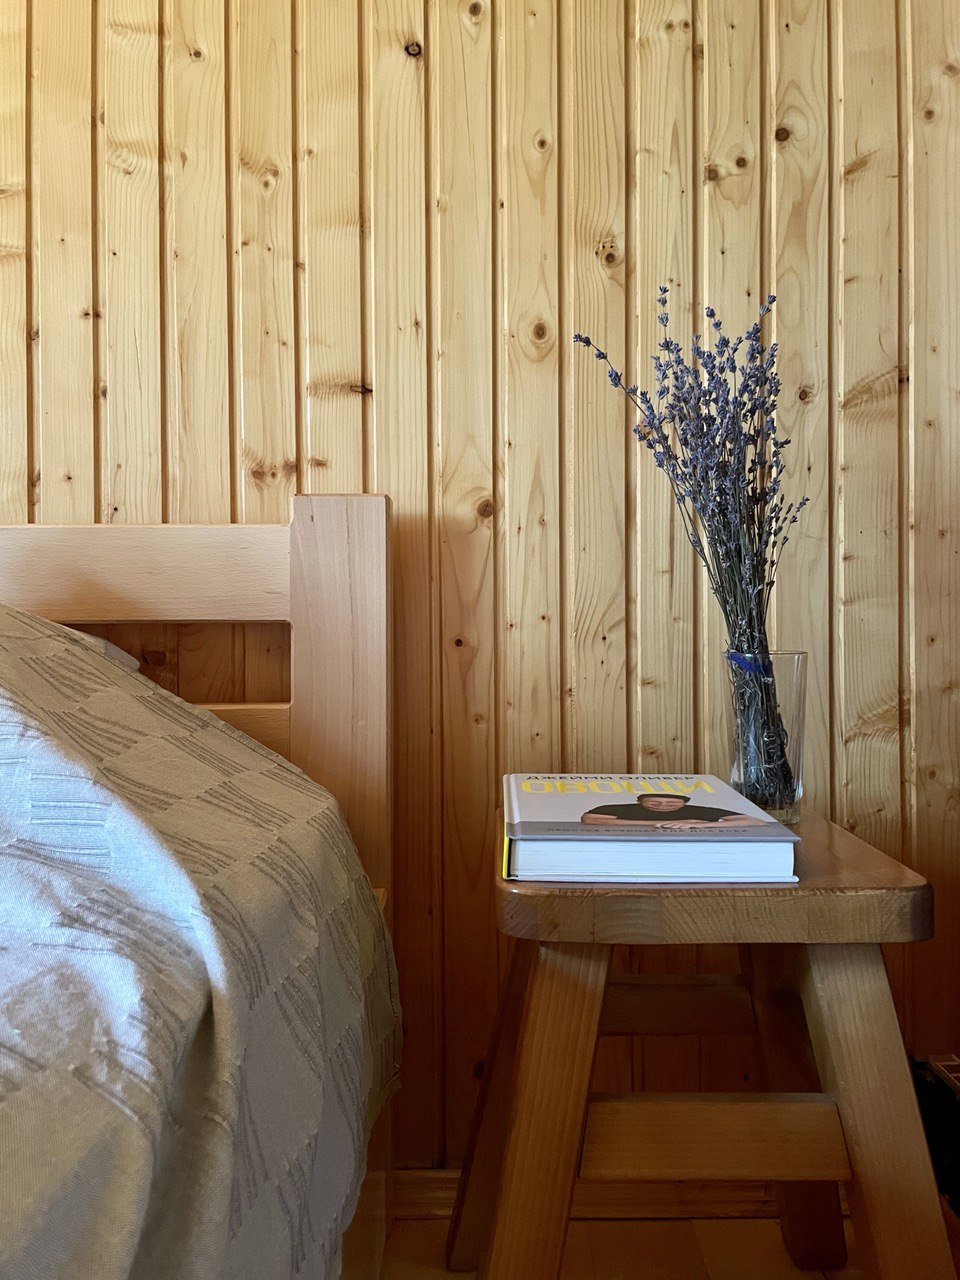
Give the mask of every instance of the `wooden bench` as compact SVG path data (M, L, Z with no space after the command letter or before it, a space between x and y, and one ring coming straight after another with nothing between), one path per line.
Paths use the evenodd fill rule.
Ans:
M517 941L495 1029L448 1238L448 1265L455 1270L478 1270L483 1280L554 1280L558 1276L575 1181L764 1179L777 1182L784 1242L796 1265L809 1269L841 1267L845 1249L838 1183L844 1181L866 1273L884 1280L953 1280L954 1272L880 944L924 939L932 932L932 890L920 876L833 824L814 817L800 824L799 885L563 885L497 880L498 927ZM598 1034L703 1033L750 1030L757 1029L766 1094L587 1095ZM607 979L612 945L739 943L744 977Z

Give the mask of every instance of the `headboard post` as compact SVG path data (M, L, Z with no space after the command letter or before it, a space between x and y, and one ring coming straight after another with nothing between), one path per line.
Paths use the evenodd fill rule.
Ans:
M294 497L290 541L291 682L293 693L289 744L292 761L337 796L366 871L375 887L387 889L388 910L392 900L392 760L391 756L392 660L389 558L390 499L384 495Z

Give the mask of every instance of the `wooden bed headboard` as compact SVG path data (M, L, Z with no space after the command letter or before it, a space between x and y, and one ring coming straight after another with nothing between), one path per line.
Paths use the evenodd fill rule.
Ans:
M73 624L127 622L245 622L288 621L291 625L291 701L285 704L210 704L209 709L294 762L337 796L369 877L392 901L391 786L391 620L389 574L389 499L380 495L326 496L294 497L291 525L180 525L0 526L0 601L54 620Z

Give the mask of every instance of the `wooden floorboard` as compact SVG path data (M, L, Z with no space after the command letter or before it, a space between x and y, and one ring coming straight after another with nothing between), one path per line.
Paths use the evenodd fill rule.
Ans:
M793 1267L782 1246L777 1223L771 1220L731 1220L617 1221L583 1220L571 1222L560 1280L792 1280L796 1277L826 1277L830 1280L863 1280L863 1274L857 1267L854 1241L850 1239L851 1262L843 1271L826 1273L801 1272ZM398 1221L388 1243L384 1280L439 1280L457 1275L444 1269L443 1260L447 1222L442 1219Z

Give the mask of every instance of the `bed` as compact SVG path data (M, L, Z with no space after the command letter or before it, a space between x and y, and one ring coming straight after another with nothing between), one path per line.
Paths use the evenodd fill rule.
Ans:
M8 1120L0 1210L0 1273L58 1277L66 1256L56 1231L73 1232L70 1280L127 1274L203 1280L295 1276L332 1280L339 1269L341 1228L355 1215L343 1246L343 1276L356 1280L379 1274L390 1164L388 1099L398 1077L399 1011L387 930L391 896L389 500L366 496L298 496L290 526L117 526L0 528L0 643L8 673L0 711L0 805L6 822L0 890L0 960L16 978L0 995L0 1131ZM290 702L189 708L48 624L289 621L291 627ZM117 860L99 834L69 856L32 838L71 807L71 830L94 830L87 818L107 798L114 846L120 831L134 852ZM46 1076L77 1088L59 1138L36 1100ZM18 807L10 783L26 758L46 789ZM151 1002L168 980L185 1004L158 1014ZM57 1050L69 1045L69 1061L30 1041L50 1037L50 1008L57 1009ZM199 839L212 806L224 821L215 839ZM126 1033L154 1018L153 1041ZM203 1143L190 1136L195 1117L203 1118ZM163 981L154 987L148 965L160 965ZM289 761L327 790L309 786Z

